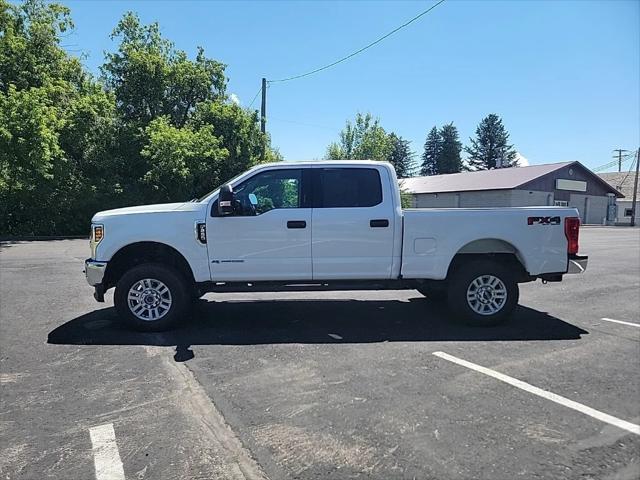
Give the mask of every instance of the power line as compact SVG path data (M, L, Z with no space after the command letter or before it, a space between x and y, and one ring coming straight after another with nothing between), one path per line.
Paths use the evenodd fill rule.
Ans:
M618 154L618 172L621 172L622 158L623 152L628 152L627 150L623 149L614 149L613 152L617 152Z
M617 159L615 160L599 166L592 169L592 171L596 172L604 170L618 165L618 161ZM629 155L623 155L622 158L622 163L626 162L629 158L632 158L634 154Z
M332 67L345 61L353 57L374 46L390 36L414 22L434 9L446 0L439 0L438 2L427 9L393 30L358 50L329 64L305 73L276 80L271 80L267 83L276 83L289 81L309 76Z
M256 93L252 100L247 108L251 108L251 107L255 101L257 97L261 92L262 90L262 86Z
M592 169L595 172L599 172L597 171L605 170L618 164L617 160L599 166Z
M637 153L635 152L632 153L634 159L631 164L627 173L624 178L620 183L621 187L623 185L629 176L634 167L636 162L640 160L640 159L637 158Z

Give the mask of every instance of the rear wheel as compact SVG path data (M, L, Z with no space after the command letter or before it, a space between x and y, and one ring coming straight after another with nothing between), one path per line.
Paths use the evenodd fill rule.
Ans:
M186 316L190 302L190 296L183 278L175 269L164 265L151 263L136 266L125 273L117 283L114 298L115 306L119 316L128 326L140 331L161 331L169 329Z
M517 305L519 297L519 290L518 285L512 272L500 263L488 260L477 260L470 263L460 265L453 274L449 284L448 299L448 305L457 318L465 323L476 326L487 326L500 324L507 320Z

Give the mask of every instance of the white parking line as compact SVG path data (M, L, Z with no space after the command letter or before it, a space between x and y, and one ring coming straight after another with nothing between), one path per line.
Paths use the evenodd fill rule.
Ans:
M508 384L577 411L640 436L640 425L635 424L604 413L587 406L553 393L534 386L522 381L496 371L453 356L443 352L433 352L433 355L500 380Z
M113 424L111 423L90 428L89 431L93 449L95 470L97 480L125 480L123 466L117 446Z
M617 323L625 325L632 326L640 328L640 324L629 322L618 320L604 317L600 320Z

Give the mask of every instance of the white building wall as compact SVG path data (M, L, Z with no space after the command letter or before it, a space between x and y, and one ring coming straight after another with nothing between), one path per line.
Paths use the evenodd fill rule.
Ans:
M438 194L418 194L414 195L414 204L416 208L453 208L457 207L457 193L440 193Z
M417 208L451 208L460 207L464 208L485 207L545 206L554 204L553 193L541 191L515 190L490 190L488 191L462 192L452 192L433 194L417 194L413 196L413 205ZM606 218L608 201L607 197L593 196L571 193L569 202L570 206L578 209L582 222L586 224L604 224L602 220ZM623 218L624 211L623 202L618 202L618 215L619 221L629 223L630 217Z
M547 192L512 190L490 190L488 191L462 192L450 192L434 194L419 194L413 195L413 205L417 208L450 208L461 207L465 208L482 207L538 206L553 205L553 195Z
M616 224L629 225L631 220L631 216L625 216L625 210L632 208L632 199L628 199L618 199L616 203L617 207ZM635 224L640 226L640 201L638 201L638 205L636 206L635 219Z
M507 190L491 190L487 191L465 192L460 192L460 207L466 208L479 207L506 207L511 206L511 191Z
M608 203L607 197L593 196L573 193L570 195L569 206L578 209L581 220L584 224L604 224L606 219Z
M541 191L517 190L511 190L511 206L552 206L554 198L553 193Z

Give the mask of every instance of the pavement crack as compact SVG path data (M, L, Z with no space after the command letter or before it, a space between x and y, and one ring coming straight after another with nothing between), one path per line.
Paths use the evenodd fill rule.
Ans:
M145 350L149 356L160 358L167 372L177 383L178 389L185 392L183 399L179 404L188 415L192 417L203 426L211 441L215 442L226 454L230 465L236 466L235 472L238 477L244 480L267 480L267 476L248 450L241 442L189 368L185 364L173 362L173 358L165 354L164 348L145 346Z

